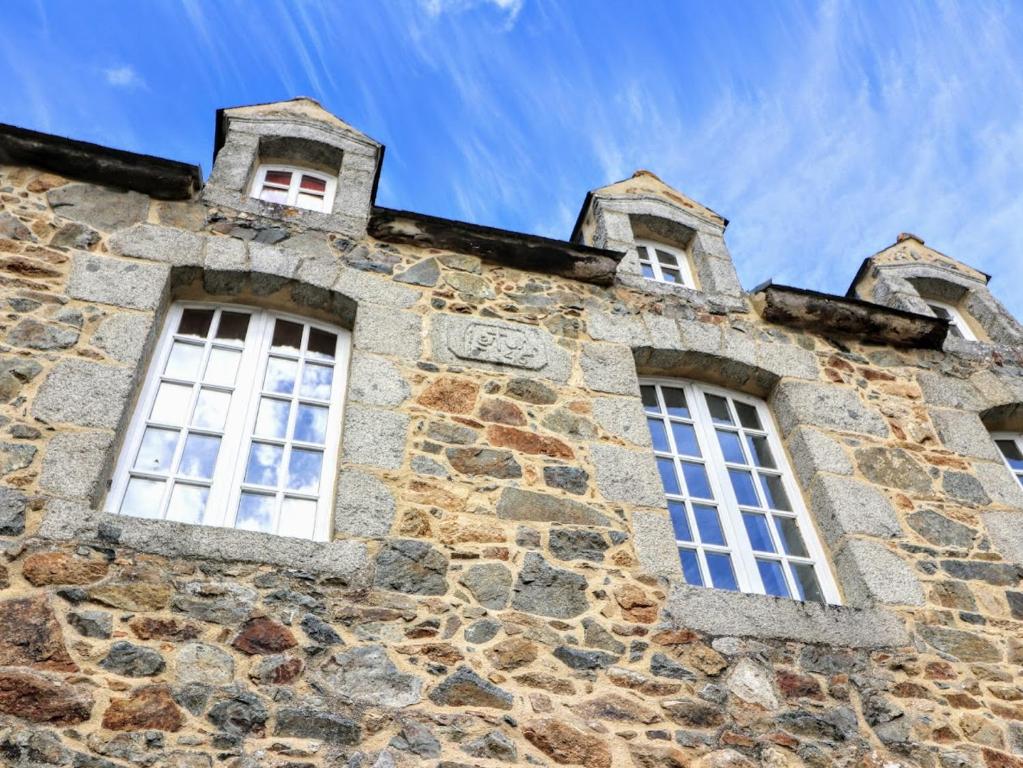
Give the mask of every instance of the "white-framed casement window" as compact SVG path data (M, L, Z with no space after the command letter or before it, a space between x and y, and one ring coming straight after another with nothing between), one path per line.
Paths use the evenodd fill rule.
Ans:
M336 179L322 173L294 166L272 165L263 165L258 168L253 183L251 195L261 200L327 213L332 209L336 186Z
M838 591L797 488L766 404L758 399L690 381L663 379L642 379L641 392L660 476L664 488L685 580L688 584L834 604L840 603Z
M950 334L970 341L977 341L977 337L958 308L952 304L932 299L924 299L935 316L948 321Z
M684 252L657 242L637 239L636 244L643 277L660 282L679 284L691 288L695 288L688 256Z
M318 540L328 540L351 336L346 330L286 314L242 306L178 303L171 307L118 461L106 507L112 513L190 523L230 527Z
M1000 432L991 434L1009 469L1023 486L1023 433L1012 433Z

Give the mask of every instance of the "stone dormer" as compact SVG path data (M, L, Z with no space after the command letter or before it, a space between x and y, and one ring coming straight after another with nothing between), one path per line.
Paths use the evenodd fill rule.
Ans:
M383 146L325 110L314 100L303 97L281 102L218 110L214 154L214 166L203 195L207 203L261 216L283 218L315 229L328 230L355 237L361 237L365 232L376 190L384 150Z
M724 238L727 219L669 186L651 172L639 169L629 178L590 192L587 196L572 235L573 241L624 252L618 271L619 281L632 287L653 292L666 292L692 296L700 294L721 299L741 299L742 290Z
M848 291L848 295L890 307L938 317L949 321L948 345L959 347L973 343L1019 344L1023 339L1023 327L991 293L988 287L990 276L928 246L921 237L910 233L901 233L893 244L865 260Z

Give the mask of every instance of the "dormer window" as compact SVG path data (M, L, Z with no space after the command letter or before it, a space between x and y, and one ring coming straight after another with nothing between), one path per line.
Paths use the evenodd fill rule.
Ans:
M688 256L682 251L654 241L638 240L636 244L643 276L648 279L660 282L679 284L691 288L695 288Z
M257 171L252 190L252 196L267 202L298 207L304 209L327 213L331 211L334 197L336 180L325 174L294 166L262 165Z
M949 324L949 334L956 337L971 341L977 341L976 336L957 307L951 304L932 299L924 299L936 318L947 320Z

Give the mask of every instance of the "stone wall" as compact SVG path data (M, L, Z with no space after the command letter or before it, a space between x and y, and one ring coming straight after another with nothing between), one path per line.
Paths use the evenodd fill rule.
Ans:
M2 479L0 502L0 757L14 766L495 766L506 764L613 766L857 766L1023 766L1022 624L1023 496L993 449L980 415L1023 401L1023 360L1004 350L963 354L869 346L768 325L742 301L711 306L685 294L645 293L638 282L606 288L446 252L303 230L297 223L190 202L160 202L14 167L0 168ZM112 464L168 301L187 296L289 307L354 329L333 541L320 544L234 531L114 517L100 511ZM845 599L840 608L685 587L681 579L638 397L637 373L697 376L768 398ZM511 341L484 354L469 342L477 332Z

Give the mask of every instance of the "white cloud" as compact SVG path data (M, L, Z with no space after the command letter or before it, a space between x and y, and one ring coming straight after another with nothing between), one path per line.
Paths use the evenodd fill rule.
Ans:
M124 88L132 88L145 87L145 82L131 66L127 65L104 69L104 75L108 84L115 87Z
M480 7L491 7L505 15L505 29L511 29L523 6L525 0L420 0L421 5L429 15L435 17L445 14L460 13Z

